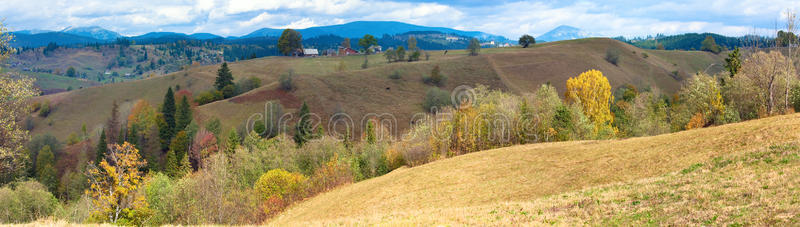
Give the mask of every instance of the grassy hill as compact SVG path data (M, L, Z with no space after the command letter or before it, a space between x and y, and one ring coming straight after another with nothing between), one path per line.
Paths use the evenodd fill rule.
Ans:
M493 225L530 224L540 223L575 225L579 224L626 225L654 224L705 225L736 224L777 225L800 221L799 197L800 153L797 143L800 138L800 113L658 136L604 141L581 141L524 145L478 152L430 163L419 167L398 169L386 175L339 188L297 204L270 222L275 225L373 225L377 224L404 225L461 224Z
M309 103L311 110L325 118L335 113L348 113L357 125L367 113L392 113L397 119L399 132L406 129L413 114L424 113L422 104L426 91L432 86L422 83L422 77L430 74L432 68L438 65L447 79L442 89L451 90L457 86L482 84L492 88L521 94L534 91L541 84L550 82L563 93L566 79L590 69L598 69L604 72L614 88L629 83L642 87L655 87L669 94L679 89L682 80L713 65L708 72L721 71L722 56L704 52L643 50L615 40L607 39L584 39L540 44L532 48L493 48L481 50L481 55L474 57L467 56L465 50L429 51L430 59L417 62L387 63L382 55L372 55L368 57L370 68L360 69L364 56L306 58L268 57L236 62L229 64L234 76L238 80L253 76L262 79L264 86L236 97L211 103L198 107L196 117L201 120L215 117L221 119L224 130L242 125L252 114L263 113L265 101L278 100L285 106L285 112L292 112L304 101ZM99 128L109 115L111 103L115 100L130 104L137 99L145 99L155 106L159 104L167 87L178 85L196 94L211 87L218 65L195 67L161 77L102 86L43 97L39 99L50 99L56 105L49 119L36 118L33 134L50 133L63 140L72 132L77 132L84 122L90 129ZM296 73L295 90L288 92L278 90L278 78L291 69ZM604 59L609 48L621 53L617 66ZM398 71L402 79L390 79L388 75ZM345 64L344 70L338 70L340 64ZM123 115L127 106L123 105Z

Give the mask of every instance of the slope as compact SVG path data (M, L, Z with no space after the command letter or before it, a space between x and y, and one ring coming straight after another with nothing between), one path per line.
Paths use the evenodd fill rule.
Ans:
M677 171L689 173L701 168L697 163L732 163L733 168L753 161L732 162L740 157L768 158L758 149L795 142L800 138L800 113L651 137L603 141L581 141L524 145L472 153L411 168L400 169L383 176L339 188L296 205L271 221L276 225L338 224L430 224L481 223L503 220L508 224L518 221L546 222L557 215L568 220L574 214L573 222L582 224L581 217L592 218L614 217L617 211L623 215L635 213L614 202L620 196L629 199L655 206L662 201L650 198L647 188L667 187L661 178L637 181L641 179L662 176ZM782 178L779 171L797 171L797 147L776 152L787 155L776 158L794 158L780 162L792 163L789 167L768 168L760 173L777 179L773 182L752 179L754 169L734 169L729 171L752 178L742 180L763 183L765 190L770 185L779 186L783 183L792 186L769 196L768 192L759 191L746 197L760 198L762 192L767 197L784 201L773 206L789 207L788 201L798 202L796 196L792 201L787 194L797 189L796 173ZM737 210L737 196L725 193L726 197L702 190L698 195L690 193L680 194L673 206L660 213L649 212L653 216L664 215L679 218L681 206L707 204L702 195L716 198L718 210ZM724 185L734 190L749 186L732 185L732 177L723 175L716 183L721 191ZM671 181L703 190L704 185L681 178ZM797 219L800 212L795 208L788 210L776 210ZM606 185L619 182L633 182L627 186ZM594 194L598 194L596 200L581 201ZM691 196L683 205L680 196ZM582 189L588 190L562 195L563 193ZM660 189L653 191L667 193L671 190ZM700 177L706 181L716 181L705 176ZM633 186L649 184L649 187L637 188ZM531 217L546 212L552 215ZM598 204L591 210L581 208ZM755 206L753 211L764 212ZM599 188L587 189L594 186L604 186ZM641 196L632 198L622 195Z
M491 88L523 94L533 91L542 84L550 82L560 91L565 90L565 80L589 69L602 69L614 88L630 82L638 87L652 86L668 93L677 91L682 80L707 67L706 63L721 65L721 57L702 52L668 51L644 51L618 41L607 39L586 39L540 44L533 48L483 48L479 56L469 57L464 50L428 51L430 59L417 62L387 63L382 55L368 55L369 69L360 69L365 56L303 58L271 57L229 63L236 80L253 76L262 79L263 87L236 97L197 107L197 117L200 121L213 117L220 118L224 130L242 126L247 119L257 113L263 113L264 103L271 100L280 100L288 113L305 101L323 120L336 113L348 113L357 125L369 114L391 113L397 120L395 135L407 129L414 114L425 112L421 104L430 85L424 84L422 78L428 75L436 65L447 78L441 89L449 91L461 85L474 86L481 83ZM218 65L196 67L161 77L85 89L41 98L52 99L56 106L50 119L36 118L34 133L51 133L61 140L78 130L84 122L91 128L98 127L104 122L113 101L130 102L144 98L155 106L161 102L161 98L168 86L180 85L196 94L211 87ZM295 73L295 89L289 92L280 91L277 86L278 78L292 69ZM606 50L611 48L620 50L619 66L604 61ZM389 75L396 72L401 75L401 79L390 79ZM673 77L671 71L679 71L682 77ZM648 58L641 57L640 53L650 53ZM344 66L343 71L338 69L340 64Z

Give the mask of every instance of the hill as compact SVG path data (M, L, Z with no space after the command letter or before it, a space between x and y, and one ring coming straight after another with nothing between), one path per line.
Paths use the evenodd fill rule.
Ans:
M103 41L89 37L82 36L68 33L60 32L49 32L30 34L26 34L25 32L19 33L13 32L14 40L10 43L12 47L16 48L25 47L36 47L45 46L51 43L55 43L59 45L65 45L82 44L103 42Z
M721 65L722 57L704 52L642 50L612 39L587 39L540 44L532 48L484 48L479 56L469 57L464 50L429 51L429 61L387 63L382 55L369 55L369 69L360 69L364 56L303 58L277 57L260 58L229 63L236 81L251 77L261 78L264 86L240 96L203 105L197 108L197 119L202 120L214 117L220 119L225 130L243 125L251 115L264 112L264 102L277 100L284 104L285 112L293 112L303 102L307 102L313 111L324 119L336 113L347 113L357 122L370 113L391 113L397 118L398 133L407 129L414 114L424 112L422 105L426 91L432 87L422 82L422 78L430 73L435 66L440 66L442 74L448 78L441 89L452 90L457 86L482 84L491 88L522 94L534 91L541 84L551 82L562 94L567 79L590 69L598 69L604 72L614 88L630 83L640 87L654 87L668 94L676 91L683 80L696 72L705 70L712 64ZM40 99L50 99L55 106L49 119L35 118L34 134L51 133L62 140L85 123L91 128L99 128L109 114L112 101L131 102L142 97L153 105L159 104L167 87L178 85L196 94L210 88L219 65L195 67L160 77L97 87L61 94L40 97ZM291 69L295 71L295 90L288 92L278 89L278 78ZM617 67L603 59L608 48L620 50L620 60ZM401 79L390 79L389 75L396 72L401 75ZM722 67L710 67L709 72L719 71ZM344 64L344 71L336 70L340 64ZM649 53L647 58L641 57L643 53Z
M116 32L105 29L98 26L92 26L88 27L83 27L67 28L61 31L62 32L82 36L91 38L99 40L112 40L123 37L123 36Z
M561 25L547 32L536 38L537 41L544 42L550 42L566 40L570 40L586 38L590 37L590 34L581 30L581 29L565 25Z
M449 28L439 27L432 27L422 26L399 22L391 21L356 21L348 23L336 25L313 27L302 29L296 29L306 38L311 38L326 35L332 35L350 38L358 38L368 34L378 37L384 34L392 35L415 31L434 31L449 34L454 34L471 37L476 37L482 40L507 41L505 37L490 34L476 31L463 31ZM279 37L284 29L262 28L241 37L244 38L263 36L268 36Z
M629 40L622 38L619 39L641 48L650 49L656 49L660 43L667 50L700 50L702 46L702 42L707 36L711 36L717 44L728 49L733 49L739 47L752 46L756 45L760 47L769 47L774 45L774 39L770 38L754 36L730 37L712 33L704 33L700 34L696 33L689 33L685 34L666 36L660 35L656 37L644 38L638 38Z
M658 136L604 141L580 141L524 145L478 152L430 163L419 167L400 169L383 176L339 188L298 204L272 220L273 225L445 225L475 224L506 225L535 224L588 225L727 225L731 224L778 225L800 221L800 211L796 194L800 151L796 143L800 137L800 113Z

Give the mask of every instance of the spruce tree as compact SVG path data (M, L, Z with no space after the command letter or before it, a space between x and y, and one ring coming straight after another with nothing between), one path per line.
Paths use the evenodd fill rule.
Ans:
M229 135L226 141L225 152L230 155L231 154L235 153L235 150L238 146L241 139L235 129L231 129L229 133Z
M164 167L164 171L169 177L174 178L177 176L180 169L179 164L180 164L176 156L175 151L171 150L170 149L167 153Z
M174 131L181 131L185 129L192 121L192 112L191 107L186 96L183 96L181 100L176 109L175 119L176 123Z
M98 140L98 143L96 149L96 157L95 164L99 164L105 157L105 156L108 152L108 145L106 141L106 134L104 130L102 130Z
M171 137L175 131L175 115L176 111L175 100L174 94L172 88L170 87L165 95L163 103L161 107L161 111L167 126L168 132L170 132L170 136L167 140L171 139Z
M176 158L176 160L179 160L186 156L191 141L189 137L185 131L181 131L176 134L176 135L172 140L169 147L169 150L175 152Z
M180 178L187 174L191 173L192 171L191 163L190 163L188 155L184 155L180 162L179 169L177 173L176 172L176 177Z
M221 67L218 70L217 77L215 83L215 88L220 91L224 88L229 85L233 85L233 77L231 72L229 68L228 67L227 63L223 63Z
M113 144L121 142L117 140L124 138L122 136L118 136L117 132L121 134L125 132L121 132L120 128L119 117L119 108L118 104L115 100L112 105L111 115L109 119L107 124L108 136L108 143L112 143Z
M302 146L306 142L308 141L312 133L311 124L309 117L309 109L306 103L304 102L298 114L300 119L299 120L295 127L295 131L294 140L298 146Z
M36 160L36 169L37 167L36 176L37 180L48 188L51 192L55 192L56 187L58 184L57 174L55 168L54 169L55 163L54 155L49 145L46 145L39 151Z

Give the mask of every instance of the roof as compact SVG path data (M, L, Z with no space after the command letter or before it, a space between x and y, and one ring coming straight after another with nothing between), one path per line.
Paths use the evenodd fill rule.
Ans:
M317 49L303 49L303 54L308 55L319 55L319 53Z

